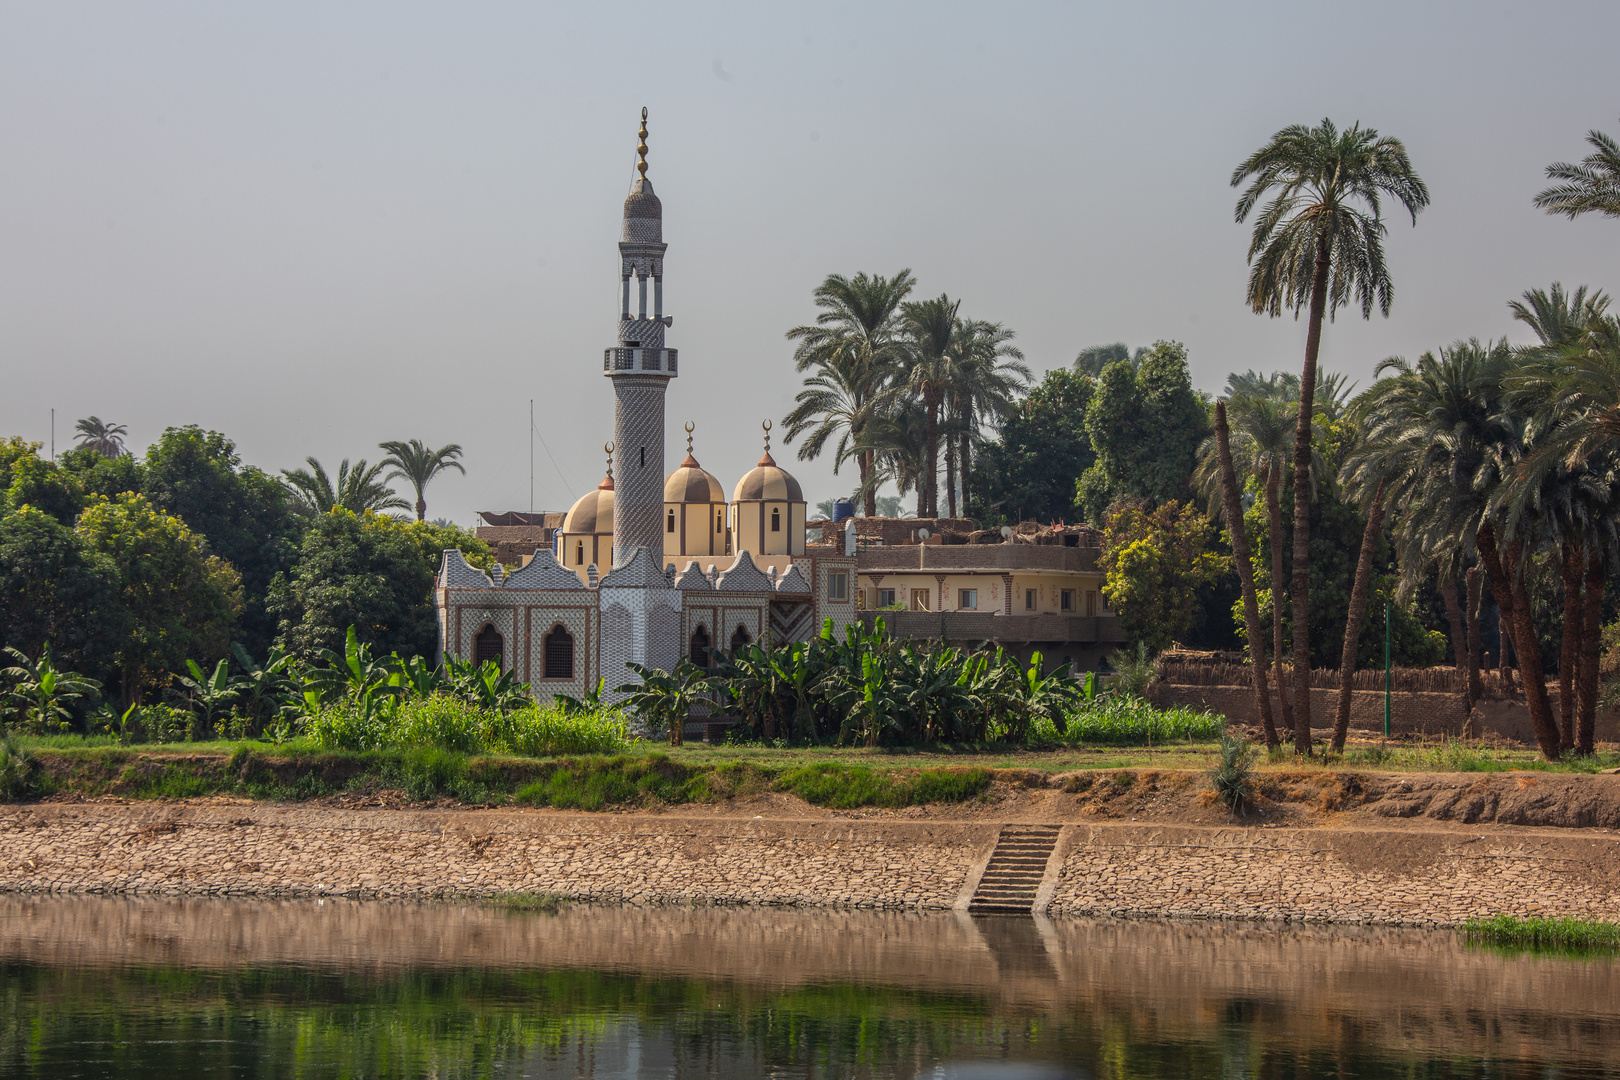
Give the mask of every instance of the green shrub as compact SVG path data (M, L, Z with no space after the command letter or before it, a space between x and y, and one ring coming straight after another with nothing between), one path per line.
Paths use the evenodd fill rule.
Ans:
M550 763L545 775L518 790L513 799L518 803L567 809L598 810L607 805L645 805L658 802L677 803L700 801L695 795L707 794L707 789L691 785L695 770L670 761L665 754L655 754L645 757L584 758Z
M22 747L9 735L0 740L0 801L16 801L34 793L37 764L32 753Z
M1225 721L1218 715L1181 706L1161 709L1142 699L1109 693L1078 704L1070 716L1066 731L1059 733L1049 719L1037 718L1031 726L1029 742L1037 746L1065 745L1072 746L1089 743L1124 745L1158 744L1173 741L1212 741L1224 731Z
M1220 762L1210 771L1209 779L1217 797L1233 814L1243 813L1255 800L1253 769L1253 750L1246 740L1222 733L1220 740Z
M820 763L786 771L772 785L777 790L790 792L810 803L835 809L851 809L865 806L900 807L936 802L962 802L980 796L989 785L991 775L987 769L930 769L899 775L862 766L850 766L834 763Z
M566 712L559 707L531 705L504 713L439 694L426 698L384 703L345 701L318 710L306 720L306 734L321 748L350 750L431 747L463 754L492 753L535 757L559 754L615 753L627 748L629 740L624 714L612 709Z

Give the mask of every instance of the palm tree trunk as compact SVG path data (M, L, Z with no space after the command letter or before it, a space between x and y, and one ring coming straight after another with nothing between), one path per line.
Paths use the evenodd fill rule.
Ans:
M1342 753L1349 723L1353 694L1353 680L1360 635L1368 604L1373 553L1381 531L1383 508L1384 481L1380 481L1370 508L1361 546L1350 599L1341 658L1339 695L1331 746L1333 753Z
M1593 753L1595 718L1599 680L1599 663L1601 648L1601 613L1604 578L1602 553L1596 543L1589 545L1585 579L1585 592L1583 607L1579 695L1575 749L1578 754L1589 755Z
M1509 542L1505 550L1499 553L1492 524L1487 523L1478 531L1477 546L1497 601L1500 614L1511 638L1524 684L1527 705L1540 749L1549 761L1557 760L1559 755L1559 733L1552 715L1521 572L1522 543L1516 539Z
M939 401L933 400L926 404L927 423L926 430L926 445L923 482L921 488L924 498L923 506L927 509L926 516L937 517L938 500L937 495L937 479L939 459L938 433L939 425Z
M1467 629L1458 590L1458 585L1448 559L1447 566L1438 582L1446 612L1449 634L1453 648L1455 669L1462 684L1461 695L1465 723L1471 715L1474 702L1469 689L1467 679Z
M1300 381L1300 399L1294 451L1294 526L1291 600L1292 604L1295 709L1294 726L1296 752L1309 756L1311 734L1309 608L1309 558L1312 448L1311 441L1315 383L1331 266L1331 250L1328 236L1325 231L1317 241L1305 358Z
M953 520L956 516L957 511L956 498L956 442L953 435L946 435L946 452L945 456L948 515Z
M1476 564L1465 571L1468 656L1467 681L1469 700L1475 704L1484 697L1483 682L1480 671L1482 646L1480 620L1483 587L1482 570Z
M857 461L859 476L864 492L864 507L865 517L876 517L876 495L875 488L866 488L874 463L874 451L865 451L857 454Z
M425 499L419 495L415 505L416 520L420 522L425 520L425 514L426 506Z
M1560 708L1559 715L1561 749L1568 751L1575 746L1575 689L1580 660L1584 621L1584 606L1582 600L1582 589L1585 565L1584 549L1571 538L1565 538L1561 546L1561 563L1564 606L1559 663Z
M1229 433L1224 402L1216 401L1214 413L1214 425L1221 471L1224 506L1244 603L1245 625L1251 659L1255 700L1268 750L1280 744L1271 712L1264 641L1253 577L1252 562L1229 443Z
M1274 468L1269 471L1266 483L1266 497L1269 517L1270 537L1272 618L1273 624L1273 655L1282 726L1285 731L1293 732L1293 712L1284 660L1286 654L1283 621L1284 576L1282 515L1280 505L1281 470Z

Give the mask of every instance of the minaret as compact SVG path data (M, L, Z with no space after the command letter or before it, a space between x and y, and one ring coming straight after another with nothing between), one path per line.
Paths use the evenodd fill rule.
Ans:
M643 107L636 168L639 174L625 203L620 245L622 302L616 346L605 350L604 374L612 380L615 396L615 445L614 566L625 565L632 547L644 546L655 561L662 557L664 411L667 382L677 374L677 350L665 348L664 334L673 321L662 311L663 244L661 233L661 204L647 178L647 110ZM631 277L636 277L639 299L637 315L631 317ZM648 278L653 286L653 311L648 313Z

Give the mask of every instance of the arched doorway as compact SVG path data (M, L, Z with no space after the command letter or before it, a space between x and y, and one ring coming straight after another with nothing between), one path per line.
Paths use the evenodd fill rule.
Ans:
M493 661L499 667L503 667L504 638L492 624L486 624L473 639L473 663L478 666L488 661Z
M710 666L711 660L707 650L711 647L711 639L705 626L699 624L691 635L689 643L689 659L692 664L701 668L706 668Z
M563 625L557 624L543 637L543 679L572 679L574 675L574 638Z

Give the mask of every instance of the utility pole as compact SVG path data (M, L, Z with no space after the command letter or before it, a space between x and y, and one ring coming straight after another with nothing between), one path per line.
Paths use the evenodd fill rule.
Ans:
M534 401L530 398L529 405L529 427L530 457L529 511L532 515L534 508L534 436L535 432L534 421Z
M55 429L55 410L53 407L50 412L50 439L51 459L54 465L55 459L55 439L54 435Z
M1386 740L1390 737L1391 731L1391 604L1386 596L1385 670L1384 736Z

